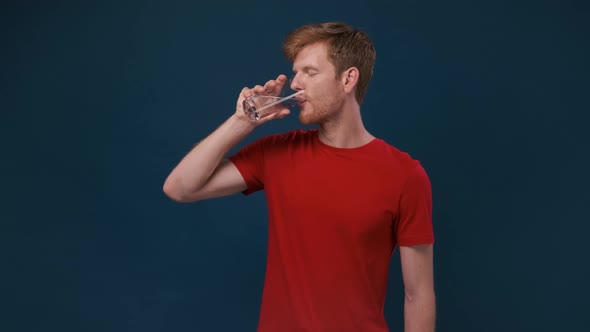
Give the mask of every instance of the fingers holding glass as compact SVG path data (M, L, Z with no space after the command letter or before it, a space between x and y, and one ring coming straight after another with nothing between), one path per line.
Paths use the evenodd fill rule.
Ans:
M243 111L252 122L257 122L264 118L268 117L268 120L276 118L282 118L290 114L290 109L298 105L299 100L295 97L304 91L295 92L287 89L288 85L286 85L288 79L285 75L281 74L274 80L269 80L263 86L257 85L250 89L248 95L244 95L241 106Z

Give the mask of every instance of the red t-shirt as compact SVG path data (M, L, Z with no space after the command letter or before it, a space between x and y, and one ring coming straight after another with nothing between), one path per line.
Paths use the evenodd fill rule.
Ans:
M242 175L247 185L246 195L259 190L265 190L268 208L268 251L266 273L258 328L258 332L347 331L380 332L389 331L383 313L390 259L397 245L404 246L433 243L434 239L431 217L432 204L430 180L419 162L380 139L375 139L361 147L348 149L332 147L321 142L318 137L318 130L296 130L283 134L269 135L246 146L230 158Z

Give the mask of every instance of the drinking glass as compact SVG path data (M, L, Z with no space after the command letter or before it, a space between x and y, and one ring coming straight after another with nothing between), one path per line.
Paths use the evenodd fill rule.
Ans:
M255 94L243 101L243 110L250 120L254 122L285 109L296 107L299 101L295 97L304 92L303 90L302 90L286 96L273 96L261 94Z

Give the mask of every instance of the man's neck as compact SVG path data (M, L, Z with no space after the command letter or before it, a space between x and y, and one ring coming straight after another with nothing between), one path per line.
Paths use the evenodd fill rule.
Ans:
M368 143L375 138L365 128L363 124L360 112L360 108L357 103L349 104L345 104L344 108L333 118L320 125L319 132L319 138L324 144L339 148L354 148L362 146Z

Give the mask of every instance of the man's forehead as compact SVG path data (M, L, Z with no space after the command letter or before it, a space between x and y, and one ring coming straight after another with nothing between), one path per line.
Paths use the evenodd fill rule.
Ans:
M326 51L322 44L313 44L305 47L301 50L295 58L293 64L293 70L294 72L302 70L317 69L321 66L325 65L329 63Z

